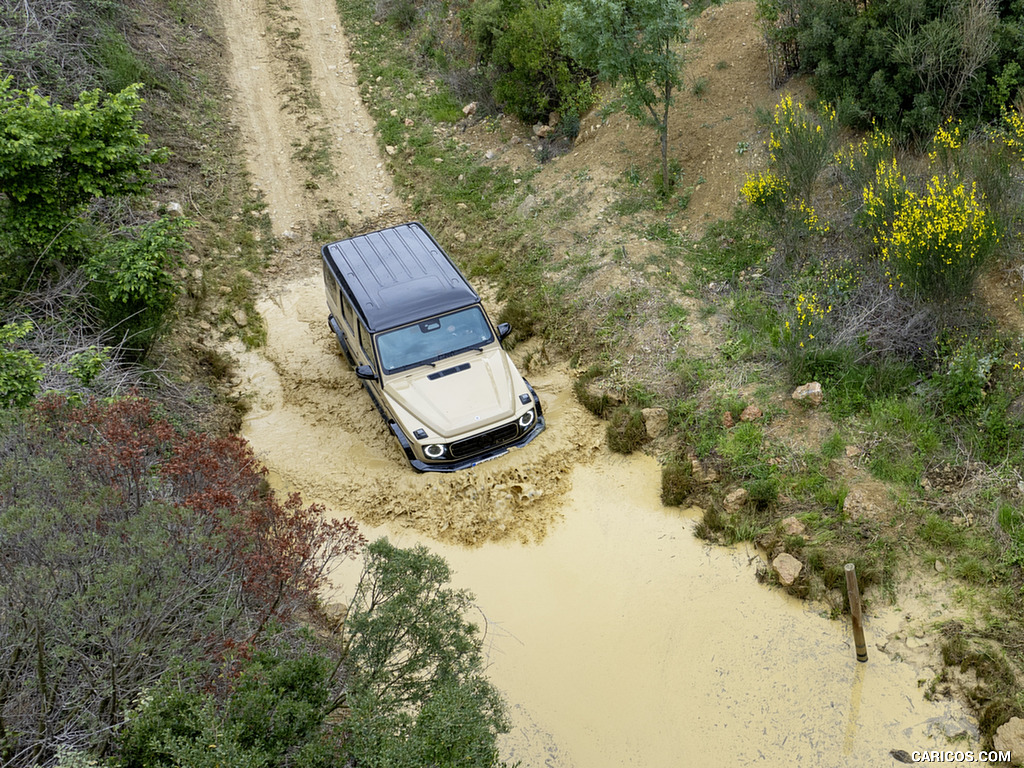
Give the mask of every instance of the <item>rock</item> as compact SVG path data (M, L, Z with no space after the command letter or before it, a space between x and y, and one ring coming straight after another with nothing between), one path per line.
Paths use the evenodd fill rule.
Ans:
M168 214L172 216L180 217L184 217L184 211L182 206L180 203L173 201L167 203L166 208Z
M1024 765L1024 718L1014 717L998 728L993 740L993 745L996 751L1009 751L1011 755L1010 764L1016 766Z
M935 572L942 573L946 571L946 566L944 562L940 560L936 560L934 566Z
M466 241L467 237L466 233L461 231L457 231L454 236L457 242L463 243Z
M487 150L487 151L484 156L486 161L487 160L492 160L496 156L496 152L493 150Z
M642 415L648 436L653 439L659 437L666 431L668 424L668 413L666 409L658 407L642 408Z
M761 418L763 414L762 410L758 407L754 405L749 405L740 413L740 422L747 422L754 421Z
M464 106L462 110L464 115L467 117L473 116L476 113L478 106L477 102L474 101L469 103Z
M726 429L730 428L734 426L734 421L731 412L727 411L722 414L722 424Z
M852 459L856 458L864 454L864 450L856 446L846 446L845 450L845 454L847 458Z
M517 214L520 218L527 218L533 211L537 204L537 197L533 194L529 194L519 205L516 210Z
M797 579L803 567L802 563L790 554L783 552L776 557L772 562L772 567L778 578L780 584L784 586L791 586Z
M397 147L393 145L386 145L385 150L388 155L393 156L397 153Z
M802 535L806 534L806 528L804 524L793 515L782 520L781 523L783 529L786 534L791 536Z
M792 399L797 402L814 407L821 405L824 396L820 383L816 382L811 382L797 388L791 395Z
M546 138L555 130L552 126L539 123L533 126L533 132L536 137L542 139Z
M859 521L878 517L881 513L881 509L868 495L862 488L855 486L849 490L844 501L843 509L848 518L853 521Z
M415 123L414 122L411 118L406 118L403 120L403 124L407 127L413 127Z
M560 123L561 119L560 113L556 111L549 112L548 122L548 126L554 128Z
M292 230L288 229L283 231L280 235L282 239L293 241L297 239L298 235Z
M724 509L726 513L731 514L740 510L746 503L749 495L747 490L739 487L728 494L723 501Z
M244 327L248 324L248 319L247 314L244 309L238 309L231 314L232 318L239 327Z

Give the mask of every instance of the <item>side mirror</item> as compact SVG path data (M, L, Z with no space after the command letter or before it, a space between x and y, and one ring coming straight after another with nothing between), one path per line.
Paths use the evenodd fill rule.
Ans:
M512 327L509 323L505 322L506 323L501 323L497 326L498 336L499 340L503 340L512 332Z
M355 373L357 378L367 380L376 380L376 375L370 365L361 365L355 368Z

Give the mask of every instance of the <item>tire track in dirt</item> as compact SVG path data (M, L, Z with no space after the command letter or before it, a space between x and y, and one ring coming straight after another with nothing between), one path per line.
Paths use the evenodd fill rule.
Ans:
M249 170L265 197L275 233L308 233L324 215L333 212L355 225L399 207L373 137L373 122L361 100L354 70L348 56L348 44L333 4L319 0L296 0L286 17L283 9L265 0L219 0L230 59L230 82L235 95L235 118L243 134ZM310 170L296 156L296 150L306 144L314 133L324 130L331 143L328 152L335 176L313 179ZM308 65L309 83L298 82L289 69L288 57L298 57L299 66Z

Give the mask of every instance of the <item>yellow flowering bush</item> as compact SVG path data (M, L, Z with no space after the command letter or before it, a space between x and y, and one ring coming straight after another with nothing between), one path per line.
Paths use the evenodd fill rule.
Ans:
M803 200L800 200L797 206L803 223L810 233L821 235L827 234L830 230L829 224L820 220L816 210Z
M1004 141L1006 147L1024 162L1024 113L1018 110L1003 111L1003 120L1005 128Z
M833 155L833 147L837 129L835 111L831 106L825 105L818 116L814 116L802 103L794 102L791 96L787 95L779 102L774 111L773 125L768 143L770 164L786 181L795 198L809 199L816 180Z
M785 180L769 170L765 172L749 175L740 192L751 205L774 214L781 213L787 201L788 192Z
M849 184L855 188L861 188L873 178L880 163L890 163L894 158L894 144L892 136L875 126L871 133L859 142L850 144L835 153L834 158L837 167L846 177Z
M903 206L909 194L907 187L907 179L898 166L896 159L892 158L889 162L880 161L875 169L874 179L864 186L862 193L863 208L861 214L862 219L873 232L873 240L876 245L880 245L880 238L885 237L890 232L894 219Z
M954 166L958 152L963 145L963 139L960 122L950 117L936 131L931 142L931 148L928 156L932 163L938 162L947 174Z
M963 295L969 291L976 275L998 241L999 237L990 215L979 201L973 183L969 189L963 184L945 177L933 176L924 195L919 196L908 191L895 213L889 230L881 232L876 240L892 288L912 288L928 297L942 300Z

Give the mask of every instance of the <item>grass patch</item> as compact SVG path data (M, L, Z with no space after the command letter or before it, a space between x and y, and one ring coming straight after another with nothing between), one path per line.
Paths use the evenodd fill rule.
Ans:
M641 409L631 404L624 404L611 411L607 428L607 442L610 450L617 453L630 454L642 446L648 439L645 423Z

